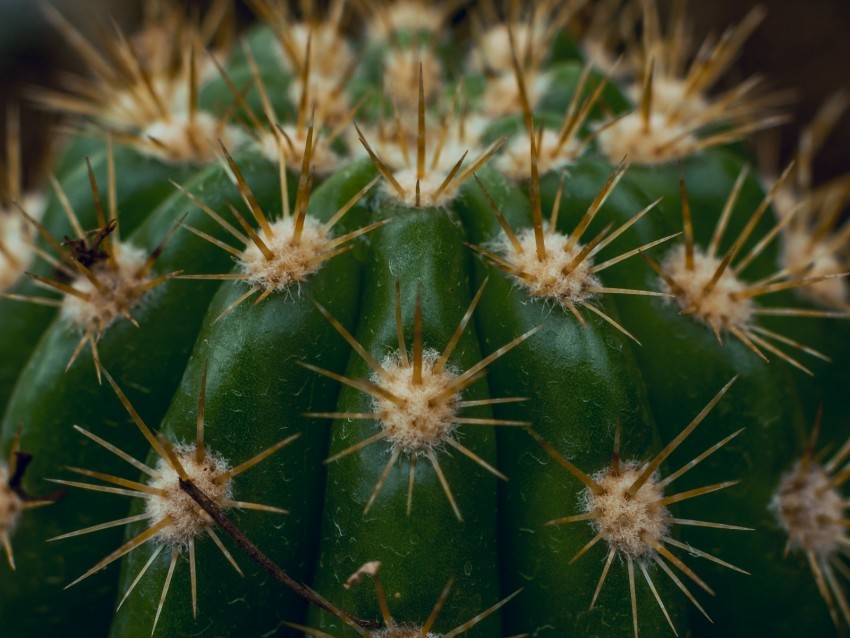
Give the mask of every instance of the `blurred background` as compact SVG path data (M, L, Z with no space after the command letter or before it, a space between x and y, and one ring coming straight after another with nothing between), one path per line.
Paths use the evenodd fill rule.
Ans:
M793 120L776 132L771 140L780 149L783 165L794 153L800 128L810 121L822 101L842 87L850 91L850 2L845 0L735 0L687 0L686 4L699 42L709 33L719 33L727 26L740 20L754 4L761 4L768 9L767 18L745 44L732 81L757 73L767 76L770 88L793 90L794 100L787 109ZM47 150L54 135L52 128L53 116L26 103L27 90L34 86L56 86L68 72L81 73L80 61L44 19L39 5L48 1L96 43L99 26L113 19L128 31L139 18L143 0L0 0L0 107L4 111L9 102L21 103L23 121L25 181L28 185L42 174ZM844 117L818 156L815 165L815 183L822 183L850 171L850 117ZM251 23L251 13L238 2L238 22L242 27ZM206 3L202 0L173 0L201 11ZM467 8L475 3L471 1L464 4Z

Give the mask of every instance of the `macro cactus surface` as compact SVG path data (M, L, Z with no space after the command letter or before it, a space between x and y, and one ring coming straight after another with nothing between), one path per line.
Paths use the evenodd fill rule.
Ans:
M783 122L782 97L753 77L735 85L722 78L763 15L761 8L704 44L693 39L683 1L663 16L654 1L439 4L412 0L315 3L249 0L258 24L237 36L229 0L218 0L199 18L165 2L150 3L138 33L108 27L101 42L89 42L54 8L45 15L85 61L89 72L60 90L37 90L39 103L71 117L78 133L66 140L43 194L22 192L16 114L9 115L0 237L0 405L5 463L0 463L0 635L171 636L495 636L838 636L850 626L847 498L848 460L846 388L850 359L848 327L846 180L814 189L811 160L846 106L840 94L828 102L803 134L796 162L781 169L754 166L746 136Z

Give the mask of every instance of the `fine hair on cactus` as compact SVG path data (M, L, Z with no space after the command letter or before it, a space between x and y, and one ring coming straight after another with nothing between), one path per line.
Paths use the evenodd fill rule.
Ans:
M62 121L51 163L43 178L23 177L21 109L8 108L0 185L0 522L0 636L57 634L118 638L212 636L420 638L838 636L850 630L848 531L850 319L847 176L819 185L814 160L847 110L847 95L836 92L803 128L794 158L767 157L757 139L789 120L790 96L759 75L736 80L737 57L769 13L759 6L717 35L698 38L685 0L358 1L210 0L203 11L154 0L134 30L105 20L94 40L60 8L43 6L44 19L82 62L82 70L53 88L30 88L29 98Z

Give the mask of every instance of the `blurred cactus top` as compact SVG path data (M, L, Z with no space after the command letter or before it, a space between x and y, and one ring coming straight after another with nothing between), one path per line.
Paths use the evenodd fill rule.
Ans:
M796 148L800 127L811 120L821 102L842 87L850 91L850 79L842 62L850 60L850 40L845 36L850 28L850 2L844 0L729 0L684 0L694 25L694 36L701 41L708 33L719 33L726 25L736 23L757 3L768 9L765 21L745 43L738 65L740 79L756 73L765 75L772 87L792 90L791 120L770 143L780 151L780 165L784 164ZM22 112L25 183L29 185L39 180L52 131L53 119L49 114L33 110L26 100L27 91L34 86L55 86L66 72L82 72L82 61L72 54L45 17L42 4L52 4L84 34L96 34L99 27L113 20L129 31L142 14L145 0L0 0L0 81L4 87L0 97L4 112L7 103L20 102ZM850 118L844 118L818 156L814 172L816 182L824 182L845 172L850 151ZM251 15L241 0L234 0L241 25L250 23ZM208 0L172 0L203 12ZM457 2L459 14L474 5L478 0ZM672 5L672 0L660 4Z

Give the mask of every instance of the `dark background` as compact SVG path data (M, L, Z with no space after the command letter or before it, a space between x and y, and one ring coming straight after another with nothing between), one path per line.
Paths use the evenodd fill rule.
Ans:
M784 162L789 159L795 148L800 127L810 120L822 101L842 86L850 91L850 0L767 0L760 3L768 9L767 18L745 45L731 81L757 73L766 75L772 88L794 89L794 100L787 110L794 120L774 134ZM42 176L49 141L56 136L51 129L52 116L26 105L27 87L56 85L64 71L81 72L78 61L42 17L37 0L0 0L0 101L4 107L10 101L21 102L23 111L25 181L30 184ZM130 30L139 13L139 0L50 0L54 5L83 31L94 34L93 27L111 16ZM756 2L749 0L687 0L688 11L699 41L708 33L718 33L727 26L738 21ZM850 170L850 117L845 117L819 154L815 166L815 182L821 183ZM239 6L239 24L250 24L250 12ZM203 7L204 0L182 0L185 5ZM0 128L6 129L4 116Z

